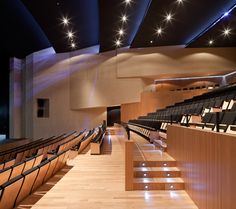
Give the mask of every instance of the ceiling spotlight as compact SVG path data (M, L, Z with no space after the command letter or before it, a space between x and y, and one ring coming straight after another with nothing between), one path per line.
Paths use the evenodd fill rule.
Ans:
M75 43L71 43L71 47L73 50L76 46L76 44Z
M124 14L121 18L122 22L126 22L127 20L127 16L125 15Z
M74 34L70 31L68 31L67 34L68 38L71 38L69 39L73 38Z
M208 44L211 45L215 44L214 43L214 40L209 40Z
M65 25L68 25L69 23L69 19L67 17L63 17L62 19L62 23Z
M170 13L165 16L165 20L168 22L172 20L173 18L172 14Z
M126 0L124 1L126 5L128 5L133 1L131 0Z
M230 31L232 31L228 28L226 28L225 30L224 28L223 35L226 36L230 35Z
M118 48L121 44L121 41L119 39L115 41L115 44Z
M163 29L161 27L156 29L156 33L157 35L161 35L163 31Z
M183 3L183 0L177 0L175 1L179 4Z
M121 28L118 32L120 36L124 35L124 30L122 29Z

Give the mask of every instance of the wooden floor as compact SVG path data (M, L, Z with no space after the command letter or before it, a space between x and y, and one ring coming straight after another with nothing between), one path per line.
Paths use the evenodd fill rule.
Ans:
M17 208L20 209L32 208L37 209L115 209L177 209L197 209L185 191L124 191L124 145L125 137L122 135L113 135L111 136L107 136L104 142L103 153L102 155L90 155L89 151L85 152L77 157L69 163L69 165L61 171L46 184L20 204Z

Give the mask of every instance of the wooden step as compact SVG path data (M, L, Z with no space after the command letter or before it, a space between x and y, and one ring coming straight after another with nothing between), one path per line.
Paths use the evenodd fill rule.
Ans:
M134 177L141 177L145 178L162 177L171 178L176 177L180 177L180 170L176 167L135 167L134 170Z
M176 161L174 160L168 160L166 161L134 161L133 166L136 167L176 167Z
M183 178L134 178L133 185L133 189L136 190L183 190L184 188L184 183L182 179Z

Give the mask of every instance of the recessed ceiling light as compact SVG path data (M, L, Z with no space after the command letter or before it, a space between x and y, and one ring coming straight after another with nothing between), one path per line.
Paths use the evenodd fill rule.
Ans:
M127 20L127 16L125 15L124 14L121 18L122 23L123 22L126 22Z
M214 40L209 40L208 44L211 45L215 44L214 43Z
M156 29L156 33L157 35L161 35L163 31L164 30L160 27Z
M121 28L118 32L120 36L124 35L124 30Z
M67 33L68 38L71 38L69 39L73 38L74 35L73 32L69 31Z
M121 41L119 39L115 41L115 44L118 48L121 44Z
M179 4L183 3L183 0L177 0L175 1Z
M133 1L131 0L125 0L124 3L125 1L126 5L128 5Z
M76 44L75 43L71 43L71 47L73 50L76 46Z
M223 35L226 36L230 35L230 33L231 29L227 28L225 30L224 28Z
M67 17L63 17L62 19L62 23L65 25L68 25L69 23L69 19Z
M173 15L170 13L168 14L166 14L165 19L167 22L171 21L173 19Z

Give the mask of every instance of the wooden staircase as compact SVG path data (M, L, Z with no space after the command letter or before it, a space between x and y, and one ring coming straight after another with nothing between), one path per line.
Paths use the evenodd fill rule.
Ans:
M133 190L183 190L184 188L184 183L181 177L180 178L181 175L180 170L176 167L176 163L175 159L170 161L134 161L133 174L134 175L133 182Z

